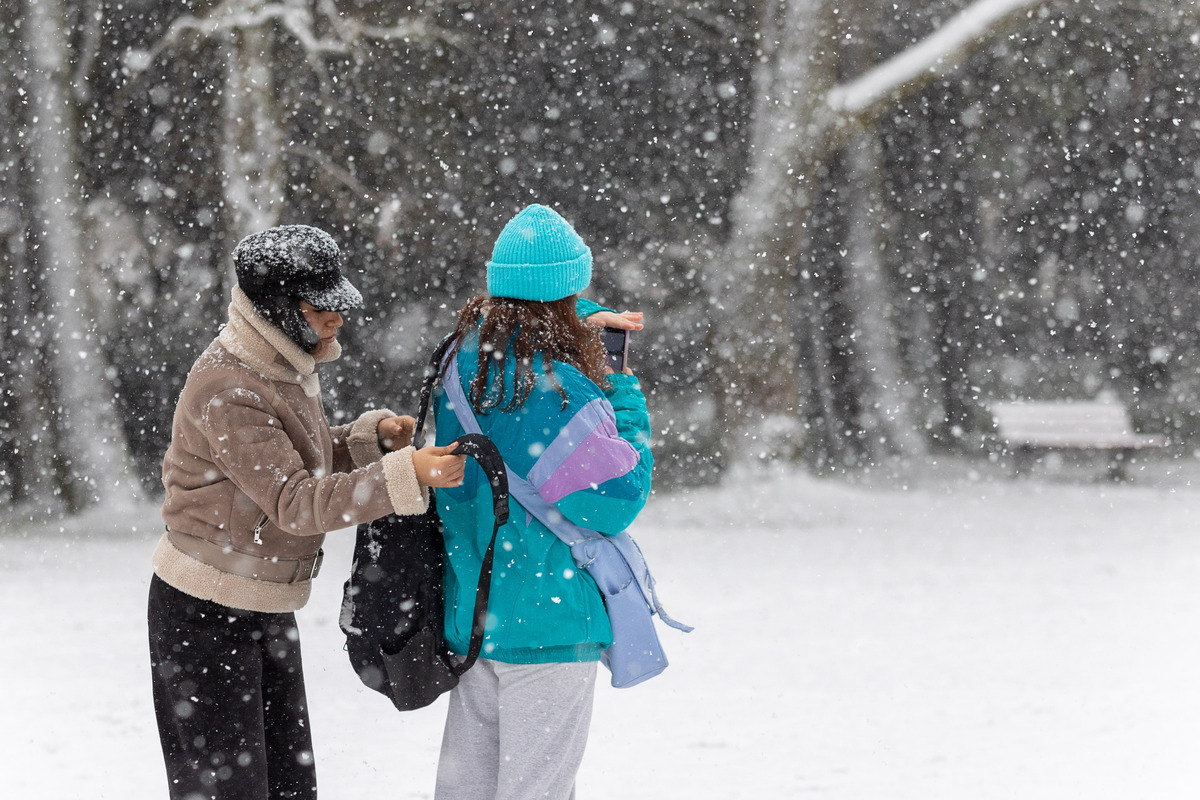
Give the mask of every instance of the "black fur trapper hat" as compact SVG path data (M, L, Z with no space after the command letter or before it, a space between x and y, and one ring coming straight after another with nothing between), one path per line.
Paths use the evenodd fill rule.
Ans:
M251 301L256 311L283 332L302 349L308 351L320 341L303 316L299 303L303 301L322 311L345 311L362 305L363 299L360 293L341 273L341 253L336 243L327 232L306 225L287 225L272 228L246 236L236 247L233 254L238 285Z

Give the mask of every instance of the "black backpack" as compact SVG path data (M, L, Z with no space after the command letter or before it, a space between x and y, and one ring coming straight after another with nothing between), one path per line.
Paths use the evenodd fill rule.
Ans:
M419 515L389 515L358 527L350 578L345 583L339 624L345 636L350 663L365 685L389 697L400 711L422 708L456 685L461 675L474 664L482 645L496 533L508 518L508 482L502 457L491 440L481 434L465 434L457 439L456 451L474 458L491 483L495 520L492 538L485 555L477 590L471 639L467 658L457 665L447 648L443 634L443 538L434 489L426 512ZM424 381L414 441L419 439L442 357L448 345L448 340L438 347Z

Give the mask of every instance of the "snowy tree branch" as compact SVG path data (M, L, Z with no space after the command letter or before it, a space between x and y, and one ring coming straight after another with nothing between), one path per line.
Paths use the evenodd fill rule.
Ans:
M753 35L753 31L738 23L727 16L719 13L711 13L694 3L684 2L677 0L646 0L643 4L659 8L671 14L691 21L721 37L745 37Z
M136 73L143 71L153 63L161 53L173 46L187 34L194 33L205 39L230 31L259 28L273 21L278 21L293 34L307 51L344 52L346 48L343 43L337 42L332 45L319 41L311 32L312 17L307 9L279 3L274 3L246 10L238 0L227 0L205 18L187 15L176 18L168 28L166 33L148 50L127 52L125 62L127 68Z
M366 25L342 14L331 0L321 0L319 8L337 34L331 38L322 38L313 33L313 15L308 7L290 1L265 3L247 8L245 0L226 0L205 18L187 15L176 18L162 37L149 50L131 50L126 53L125 63L130 72L139 73L148 68L162 52L173 46L187 34L197 34L203 39L236 30L255 29L276 22L295 39L311 58L348 53L352 44L358 39L443 41L454 44L457 38L454 34L431 25L424 19L402 20L391 26Z
M345 186L357 195L372 202L378 202L378 193L361 183L352 173L336 164L331 158L315 149L304 145L292 144L286 148L288 152L310 159L320 166L331 178Z
M833 112L849 116L864 114L902 89L915 89L951 71L955 62L977 43L994 37L996 26L1028 14L1032 8L1044 4L1047 0L978 0L924 40L877 66L856 79L833 88L826 96L825 104Z
M101 46L103 14L102 5L103 0L91 0L81 12L80 24L84 30L71 83L73 97L78 101L85 102L91 97L90 76Z
M320 0L319 7L332 26L338 31L342 40L349 44L363 38L385 41L407 40L428 41L440 41L456 45L461 44L461 37L428 21L427 13L423 13L413 18L403 19L390 26L380 26L363 24L353 17L345 16L336 6L334 0Z

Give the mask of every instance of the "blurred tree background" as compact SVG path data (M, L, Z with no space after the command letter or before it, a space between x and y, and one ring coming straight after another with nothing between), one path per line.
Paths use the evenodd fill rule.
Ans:
M326 404L332 422L373 404L412 410L422 365L463 301L483 290L483 266L502 224L528 202L550 203L574 223L596 254L593 300L647 312L649 326L634 342L636 368L651 398L661 485L710 483L738 458L794 458L831 474L940 449L980 453L991 399L1113 397L1128 404L1142 430L1168 433L1184 455L1200 440L1196 254L1200 197L1200 56L1196 4L1125 0L991 0L1013 7L914 76L881 91L853 114L830 102L838 89L948 30L989 0L879 4L817 0L473 3L333 0L21 0L0 7L0 143L0 268L6 281L0 311L8 344L0 362L0 500L31 510L73 509L122 493L153 492L175 402L188 368L225 319L233 247L243 235L269 225L304 222L331 231L368 306L346 317L343 359L326 369ZM107 403L118 422L95 425Z

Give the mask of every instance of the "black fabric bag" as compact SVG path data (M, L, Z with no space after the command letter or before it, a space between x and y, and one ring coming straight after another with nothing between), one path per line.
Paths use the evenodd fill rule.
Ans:
M482 646L496 534L508 517L508 482L502 457L489 438L479 434L467 434L458 438L456 451L474 458L491 482L496 526L484 558L477 590L471 639L466 659L456 665L443 638L443 540L435 495L424 515L390 515L358 527L351 576L345 583L339 624L344 634L351 665L367 687L385 694L401 712L425 707L456 685L461 675L473 665ZM437 350L423 387L416 436L420 435L446 341Z

